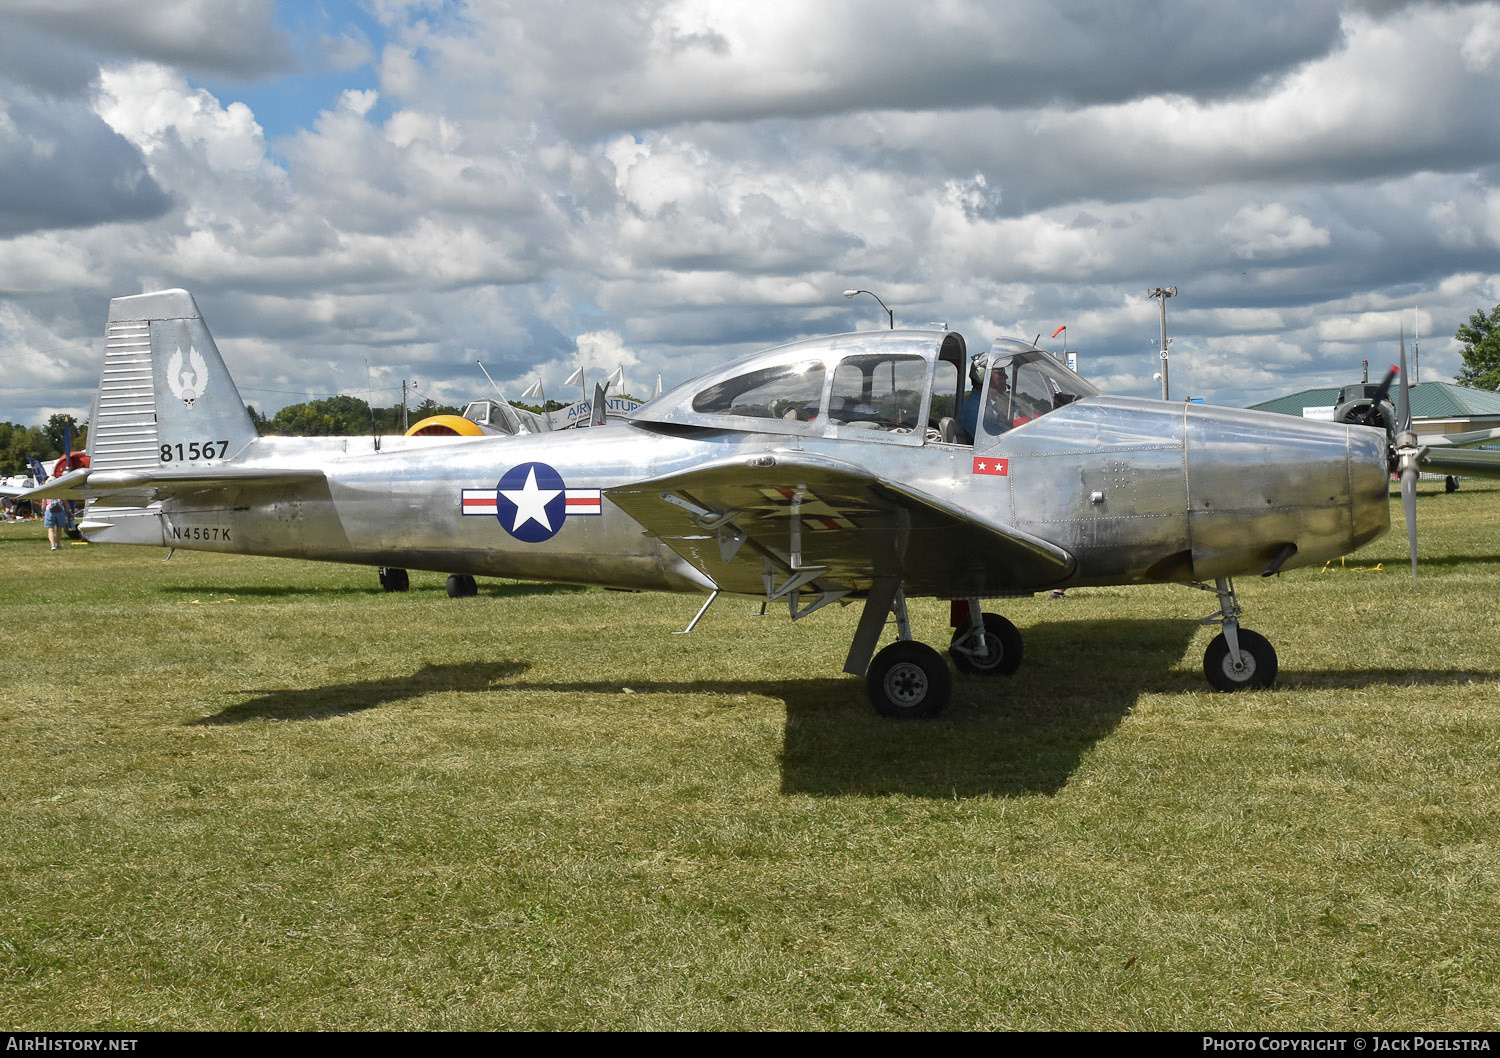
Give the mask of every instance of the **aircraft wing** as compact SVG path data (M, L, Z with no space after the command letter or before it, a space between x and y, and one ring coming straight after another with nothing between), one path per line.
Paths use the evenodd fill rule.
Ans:
M1418 456L1418 466L1424 472L1477 477L1500 478L1500 451L1478 450L1447 446L1429 447L1424 445Z
M1422 444L1436 448L1465 448L1488 443L1500 442L1500 428L1490 428L1451 434L1429 434L1419 438Z
M877 578L899 577L910 593L959 596L1028 593L1065 579L1075 569L1075 558L1061 548L854 464L796 451L715 461L690 471L605 490L610 499L725 591L776 598L794 588L841 594L866 592Z
M23 494L26 499L36 500L58 498L78 500L107 499L137 505L173 496L197 493L218 488L284 482L288 483L324 479L323 471L316 468L276 468L215 465L203 467L153 469L149 470L91 470L86 467L71 471Z

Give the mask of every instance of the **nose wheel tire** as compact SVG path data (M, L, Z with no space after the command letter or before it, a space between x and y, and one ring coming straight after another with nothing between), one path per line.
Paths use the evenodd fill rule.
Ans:
M1015 674L1023 659L1023 639L1015 625L1001 615L986 612L982 616L984 628L982 647L976 650L969 646L970 630L966 624L955 631L949 649L954 665L961 673L985 676Z
M477 595L477 585L474 576L455 574L448 576L446 583L446 590L449 598L471 597Z
M877 712L886 717L927 718L936 716L943 711L951 694L952 676L945 659L933 648L915 641L899 641L888 646L875 655L867 674L867 685L871 700Z
M1226 692L1269 687L1275 681L1278 671L1277 655L1269 641L1255 631L1239 628L1238 637L1241 659L1237 666L1231 658L1227 640L1222 633L1212 640L1205 652L1203 665L1206 678L1215 689Z

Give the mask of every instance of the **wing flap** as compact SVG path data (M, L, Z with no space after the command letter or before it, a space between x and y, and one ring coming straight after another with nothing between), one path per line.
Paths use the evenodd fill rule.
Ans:
M940 596L993 595L1032 591L1064 579L1074 569L1074 558L1061 548L853 464L799 452L718 461L688 471L605 490L613 502L724 590L748 594L780 594L790 585L828 592L866 592L877 578L899 577L909 593Z

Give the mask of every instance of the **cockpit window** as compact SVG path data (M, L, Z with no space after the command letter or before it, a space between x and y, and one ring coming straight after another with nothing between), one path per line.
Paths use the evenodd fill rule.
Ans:
M927 381L928 360L922 356L906 354L867 354L846 357L835 370L829 406L829 420L832 425L904 434L912 432L917 425Z
M821 400L825 371L821 361L805 361L800 363L774 366L747 373L706 388L694 396L691 407L695 412L738 416L809 421L816 416Z
M1035 349L1006 353L998 341L989 355L989 370L985 382L983 429L989 436L997 436L1069 403L1097 393L1095 387L1062 365L1048 353ZM1006 342L1014 347L1022 344Z
M519 423L509 408L489 399L471 402L464 408L463 417L482 426L487 426L506 434L513 435L519 432Z

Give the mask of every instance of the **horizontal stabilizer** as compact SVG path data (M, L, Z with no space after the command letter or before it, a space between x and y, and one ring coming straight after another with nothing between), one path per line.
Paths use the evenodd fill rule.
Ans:
M215 465L198 468L142 470L93 470L86 468L73 471L23 495L28 499L49 499L54 498L89 500L128 491L153 490L164 496L179 491L196 491L208 488L302 482L325 479L324 471L316 468L286 468Z

